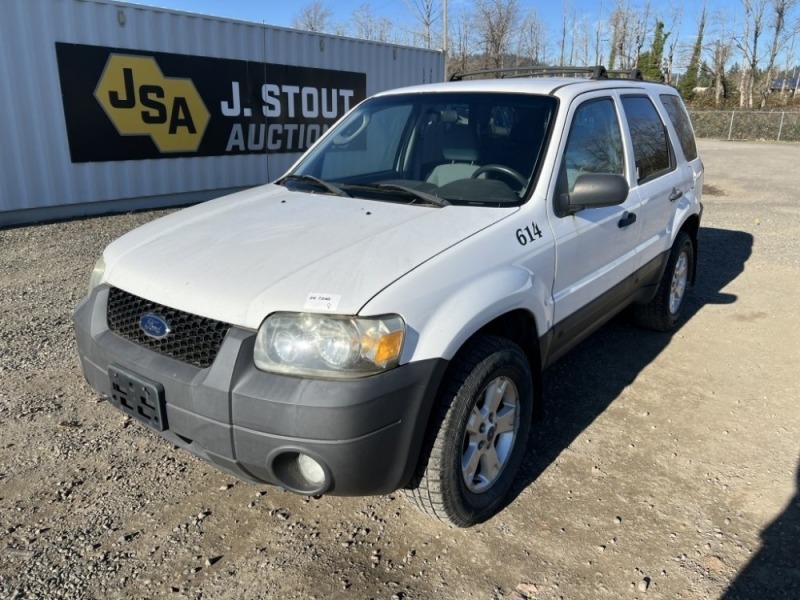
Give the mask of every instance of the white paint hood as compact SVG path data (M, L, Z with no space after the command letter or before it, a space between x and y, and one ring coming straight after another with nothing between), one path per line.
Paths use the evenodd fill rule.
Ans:
M255 330L267 315L276 311L301 311L355 314L375 295L420 264L480 230L516 212L518 208L499 208L456 206L440 208L291 191L272 183L182 210L135 229L111 244L105 251L105 281L121 289L166 306ZM331 297L325 303L313 298L316 293Z

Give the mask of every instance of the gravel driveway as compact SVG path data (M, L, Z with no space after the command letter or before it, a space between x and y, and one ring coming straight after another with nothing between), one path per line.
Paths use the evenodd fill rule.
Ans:
M699 275L683 326L671 335L642 332L619 317L545 373L546 417L535 431L513 502L495 519L469 530L451 530L422 517L399 496L311 499L236 481L156 437L100 399L85 385L76 362L70 311L85 292L89 272L104 246L123 232L165 213L153 211L0 231L0 598L445 598L584 599L607 598L706 598L747 599L800 598L800 513L798 461L800 456L800 204L797 181L800 146L702 141L700 147L707 168Z

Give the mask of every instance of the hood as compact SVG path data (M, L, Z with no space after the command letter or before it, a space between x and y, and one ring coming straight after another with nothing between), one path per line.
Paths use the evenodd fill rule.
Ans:
M439 208L288 191L280 186L269 184L179 211L133 230L110 245L104 253L106 263L105 282L131 293L172 308L256 330L266 315L276 311L300 311L357 314L361 307L380 291L422 263L478 231L510 215L519 209L454 206Z

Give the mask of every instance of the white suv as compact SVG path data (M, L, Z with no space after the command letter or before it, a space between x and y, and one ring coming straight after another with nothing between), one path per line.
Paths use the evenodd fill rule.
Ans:
M679 320L687 289L694 281L703 171L688 116L676 91L667 85L606 78L598 68L595 78L518 78L448 82L380 93L355 107L278 181L180 211L130 232L106 248L74 317L81 364L92 387L174 444L245 480L271 483L302 494L382 495L402 487L422 511L450 524L464 527L487 519L501 508L520 464L539 403L541 371L629 304L642 325L667 331Z

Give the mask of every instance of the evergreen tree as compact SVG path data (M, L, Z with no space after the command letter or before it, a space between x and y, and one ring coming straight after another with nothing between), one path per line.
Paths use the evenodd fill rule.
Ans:
M640 56L638 65L644 78L650 80L661 80L663 76L662 64L663 60L663 53L666 40L669 36L671 32L664 32L665 23L659 20L656 24L653 41L650 50L643 52Z
M692 100L695 94L694 90L698 84L698 72L700 65L700 61L706 16L706 11L704 6L699 24L698 33L689 64L685 74L679 85L679 91L682 97L686 100Z

